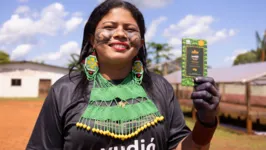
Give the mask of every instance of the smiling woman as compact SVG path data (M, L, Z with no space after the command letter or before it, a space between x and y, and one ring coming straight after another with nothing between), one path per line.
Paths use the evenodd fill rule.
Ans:
M95 39L93 35L91 38L91 44L93 48L97 50L98 58L101 69L105 69L105 65L108 69L110 64L118 65L115 64L124 64L124 66L118 66L121 67L125 67L130 68L133 58L137 55L139 50L143 44L143 40L141 40L140 30L134 18L132 17L131 12L124 8L114 8L106 15L102 19L98 24L95 31Z
M198 119L192 132L185 123L184 117L172 87L164 78L148 71L146 65L145 28L145 24L143 16L139 10L131 3L120 0L107 0L94 9L86 24L84 31L82 47L78 64L85 70L78 72L73 72L73 67L70 71L69 76L65 76L58 80L52 87L43 105L26 149L29 150L58 149L81 150L85 149L90 150L170 150L174 149L183 150L189 150L200 149L207 150L217 125L216 115L219 102L219 93L213 79L201 77L195 79L195 90L191 95L196 108L198 109Z

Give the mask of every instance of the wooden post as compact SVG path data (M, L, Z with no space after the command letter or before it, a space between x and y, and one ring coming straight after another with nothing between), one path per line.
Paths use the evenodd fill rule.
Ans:
M180 99L180 93L179 95L180 91L179 88L179 84L176 84L176 93L175 91L177 99Z
M168 65L169 64L165 63L163 65L163 75L167 75L168 73Z
M252 133L252 119L250 115L251 108L250 101L251 90L250 87L250 82L247 82L245 85L245 97L247 109L246 118L246 123L247 133L250 134Z
M225 83L223 83L222 86L222 101L225 101Z
M221 102L224 102L225 100L225 93L226 95L225 91L226 87L225 89L226 85L225 83L221 83L220 82L219 87L221 90ZM220 104L218 109L219 109L218 121L218 125L220 125L220 109L221 105Z

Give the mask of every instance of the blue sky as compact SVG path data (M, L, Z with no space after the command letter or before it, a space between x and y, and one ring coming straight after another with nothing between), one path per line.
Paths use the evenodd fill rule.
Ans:
M164 43L168 43L174 48L171 52L180 57L181 51L180 41L183 37L200 38L208 40L208 64L213 67L222 67L232 65L233 59L236 55L250 50L256 48L255 31L259 31L261 37L266 29L266 17L265 0L226 0L220 1L202 0L200 1L192 0L129 0L138 6L144 15L147 29L146 40ZM4 0L0 2L0 49L4 50L9 53L13 60L42 60L46 63L55 65L64 66L68 61L70 53L79 53L83 34L83 28L87 18L94 7L98 5L100 0L64 0L56 1L48 0L44 1L28 0Z

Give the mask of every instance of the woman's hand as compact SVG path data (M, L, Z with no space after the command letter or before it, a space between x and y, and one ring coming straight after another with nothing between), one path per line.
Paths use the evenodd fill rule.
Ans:
M195 84L193 93L191 94L191 98L193 101L194 107L196 108L197 112L197 116L200 122L201 122L204 124L210 125L214 125L216 122L216 116L218 112L218 108L221 97L217 86L213 78L209 77L197 77L193 80Z

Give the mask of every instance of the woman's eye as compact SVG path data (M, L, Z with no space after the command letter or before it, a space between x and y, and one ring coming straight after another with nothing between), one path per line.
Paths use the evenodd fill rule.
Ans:
M114 29L114 27L110 26L106 26L103 28L108 29Z
M137 31L134 29L127 29L127 31L132 32Z

